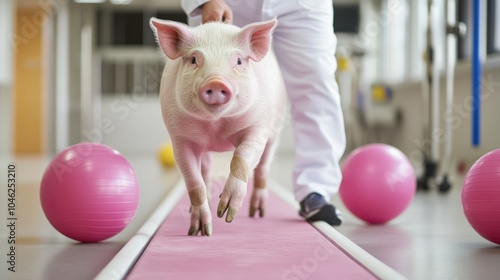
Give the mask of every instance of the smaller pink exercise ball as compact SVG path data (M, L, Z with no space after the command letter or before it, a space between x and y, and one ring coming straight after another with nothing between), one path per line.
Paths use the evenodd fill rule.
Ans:
M81 143L69 147L55 156L48 166L41 181L40 194L42 208L47 218L54 228L69 238L83 242L98 242L114 236L125 228L133 218L137 210L140 196L140 188L136 174L129 162L117 151L106 145L95 143Z
M461 197L464 213L469 223L477 233L486 239L496 244L500 244L500 156L500 148L486 154L479 158L471 167L464 179Z
M342 167L343 178L340 189L340 197L349 211L362 220L371 224L382 224L387 222L399 215L406 209L414 197L416 190L416 176L412 166L406 156L396 148L385 144L369 144L353 151L347 158Z

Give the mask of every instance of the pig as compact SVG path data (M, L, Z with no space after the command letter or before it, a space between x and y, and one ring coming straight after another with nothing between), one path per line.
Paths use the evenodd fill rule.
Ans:
M222 22L211 22L195 27L191 27L181 23L153 18L149 21L160 48L165 55L165 67L162 75L160 89L160 101L163 118L171 140L177 165L184 179L191 204L191 219L188 234L196 236L200 231L202 236L212 236L212 218L210 208L210 174L211 152L234 151L230 164L230 171L222 191L217 209L217 216L222 219L226 213L225 221L231 223L242 205L250 179L253 175L253 190L251 198L249 215L253 217L257 211L262 218L265 212L265 202L268 196L266 184L272 158L277 145L284 118L287 101L284 83L276 58L272 51L272 34L277 23L277 19L249 24L242 28Z

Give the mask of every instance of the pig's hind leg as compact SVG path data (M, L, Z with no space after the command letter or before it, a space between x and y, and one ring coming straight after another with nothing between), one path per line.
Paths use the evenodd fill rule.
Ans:
M259 163L255 169L253 186L253 190L251 198L250 205L249 216L253 218L258 210L260 217L264 217L265 213L265 204L269 196L267 186L267 180L269 173L271 163L277 146L277 141L273 140L268 141Z

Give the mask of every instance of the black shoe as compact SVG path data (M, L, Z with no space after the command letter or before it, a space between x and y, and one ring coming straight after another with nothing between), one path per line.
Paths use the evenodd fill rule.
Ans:
M317 193L311 193L305 198L300 202L300 208L299 215L305 218L307 222L323 221L333 226L338 226L342 224L342 217L341 212L332 205L327 202L324 197Z

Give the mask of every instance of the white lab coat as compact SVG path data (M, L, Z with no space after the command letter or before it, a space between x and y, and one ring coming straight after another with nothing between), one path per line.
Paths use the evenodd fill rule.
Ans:
M233 14L233 23L238 26L243 26L251 22L267 20L277 17L278 24L274 32L273 47L283 73L291 105L291 113L294 136L296 161L293 173L294 191L296 199L300 201L312 192L316 192L329 199L338 192L342 177L339 162L345 150L345 132L338 88L334 75L337 65L334 55L336 46L336 37L333 31L333 5L331 0L226 0L226 4L231 7ZM209 0L182 0L182 7L188 16L191 25L201 24L201 11L200 6Z

